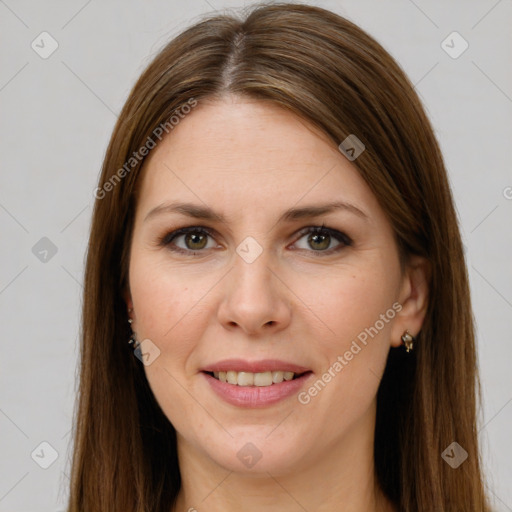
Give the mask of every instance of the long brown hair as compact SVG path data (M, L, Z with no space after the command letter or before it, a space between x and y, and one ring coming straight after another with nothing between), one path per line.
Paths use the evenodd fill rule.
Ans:
M426 318L413 352L404 361L402 349L391 349L378 393L375 441L375 469L380 486L401 511L451 511L480 512L487 509L477 438L476 411L480 395L468 278L456 213L442 155L430 124L412 84L392 57L372 38L347 19L315 6L275 4L252 6L243 21L232 15L212 15L187 29L163 48L137 81L118 119L104 160L91 227L84 282L79 399L76 411L69 512L100 511L169 512L181 486L174 428L160 408L149 387L142 365L126 343L131 335L123 293L127 285L130 244L136 205L136 185L144 159L130 160L148 140L183 104L230 94L273 102L322 129L336 146L352 133L367 147L354 163L391 221L403 261L413 254L424 256L431 262L429 304ZM468 453L467 459L455 470L440 455L454 441Z

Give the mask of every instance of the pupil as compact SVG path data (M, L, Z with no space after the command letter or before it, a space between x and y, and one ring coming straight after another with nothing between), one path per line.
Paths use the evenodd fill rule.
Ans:
M322 239L320 243L321 245L322 243L321 247L317 247L317 248L324 249L328 248L329 244L329 239L330 235L329 235L314 234L310 236L310 243L312 240L314 244L318 242L318 238Z
M205 244L204 245L205 239L204 235L200 234L195 234L191 233L193 234L188 234L186 237L187 245L193 245L199 243L200 245L199 247L195 246L189 248L193 249L200 249L204 248ZM199 239L202 239L203 244L201 244L201 240ZM191 241L191 244L187 243Z

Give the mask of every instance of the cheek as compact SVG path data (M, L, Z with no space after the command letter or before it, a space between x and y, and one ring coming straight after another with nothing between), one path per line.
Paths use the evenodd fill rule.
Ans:
M321 420L326 438L337 436L369 411L377 393L389 350L389 337L392 323L396 313L392 306L395 301L395 286L396 271L391 268L386 273L384 268L375 265L371 268L352 268L346 272L341 272L335 277L315 280L315 288L310 287L307 302L314 314L310 318L320 317L316 337L314 328L310 333L315 346L315 353L321 357L322 367L316 379L301 397L303 403L310 401L304 411L315 411L316 416ZM306 294L306 287L300 293ZM336 423L331 420L338 417Z
M390 267L386 269L384 265L376 262L370 265L360 266L348 266L335 271L329 270L324 275L320 274L315 275L313 279L304 278L296 281L297 286L294 291L310 309L313 314L309 316L316 329L325 334L324 350L330 353L341 350L362 332L378 323L378 327L382 334L387 333L390 328L391 322L385 322L383 327L379 320L392 306L395 300L396 280L397 276L396 269ZM386 320L392 320L395 314L386 316Z
M135 256L132 260L130 271L130 286L137 322L136 332L138 340L149 339L159 348L159 356L149 365L143 367L150 387L156 400L174 426L179 429L187 429L187 423L184 418L201 418L200 411L192 395L188 392L193 386L192 380L193 375L189 369L191 357L203 336L207 321L211 313L208 309L208 290L214 285L214 281L206 275L193 275L162 263Z
M212 277L203 272L199 275L195 275L176 266L171 267L165 262L159 262L149 258L134 257L130 270L130 285L137 321L137 326L140 335L161 343L168 347L172 341L176 339L179 333L180 342L178 346L183 346L188 338L193 339L192 335L187 336L186 333L197 328L207 306L207 292L214 284Z

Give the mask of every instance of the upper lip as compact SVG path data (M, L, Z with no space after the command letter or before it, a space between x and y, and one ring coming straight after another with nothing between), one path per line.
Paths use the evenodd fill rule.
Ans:
M310 371L308 368L288 362L274 359L270 359L255 361L249 361L241 359L228 359L213 363L201 368L201 371L206 372L219 372L232 371L241 372L260 373L268 371L287 371L299 374Z

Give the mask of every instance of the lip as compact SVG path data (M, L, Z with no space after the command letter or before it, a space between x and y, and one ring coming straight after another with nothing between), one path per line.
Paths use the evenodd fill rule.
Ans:
M304 367L281 360L271 359L256 361L248 361L241 359L229 359L210 364L199 370L203 372L226 371L246 372L255 373L259 373L267 371L283 371L294 372L295 374L299 374L311 371L309 368Z
M200 372L204 377L211 388L221 399L230 404L238 407L247 408L262 408L267 407L282 401L294 395L298 394L299 391L313 375L312 371L307 371L302 375L292 380L266 386L240 386L222 382L204 371Z

